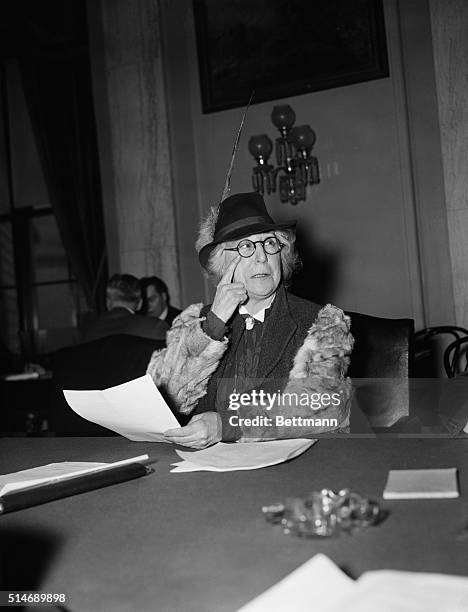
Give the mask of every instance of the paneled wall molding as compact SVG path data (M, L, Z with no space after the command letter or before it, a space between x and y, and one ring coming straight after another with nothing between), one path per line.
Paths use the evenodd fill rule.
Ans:
M415 329L425 327L426 316L423 297L423 290L421 256L418 233L414 181L411 159L411 151L407 97L406 92L402 54L402 47L397 0L386 0L384 4L389 60L395 112L396 136L398 144L398 153L402 206L402 236L401 245L405 250L407 289L412 305L411 315L415 322Z
M400 28L403 73L407 104L409 144L421 268L421 276L425 326L455 323L454 296L444 186L444 179L436 84L434 69L430 14L428 0L399 0L398 4Z
M468 327L468 150L468 3L464 0L429 0L430 7L433 42L434 58L443 160L446 206L451 257L456 319L458 325Z

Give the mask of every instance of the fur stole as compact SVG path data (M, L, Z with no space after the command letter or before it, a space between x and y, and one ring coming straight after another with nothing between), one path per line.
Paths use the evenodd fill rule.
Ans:
M210 377L216 369L228 345L228 340L216 341L207 336L201 328L201 323L204 319L199 315L203 304L193 304L186 309L174 320L172 328L167 334L167 348L153 353L147 371L168 400L171 400L175 409L184 414L190 414L196 406L200 398L205 395ZM351 394L351 383L345 377L353 344L353 339L350 333L350 319L339 309L330 304L321 309L309 330L303 344L296 354L285 392L290 392L297 389L298 385L303 389L313 389L340 390L348 399Z

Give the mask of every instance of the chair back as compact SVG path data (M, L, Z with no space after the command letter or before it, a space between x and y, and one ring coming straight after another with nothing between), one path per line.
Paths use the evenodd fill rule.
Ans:
M449 343L468 336L468 330L462 327L456 326L435 326L422 329L415 333L414 337L415 355L415 370L414 375L418 378L434 378L443 377L444 373L449 377L452 377L449 365L444 356Z
M351 331L354 337L355 341L351 362L348 374L353 378L408 378L412 373L413 347L412 339L414 328L414 321L410 319L394 319L382 318L355 312L345 312L351 319Z
M77 415L68 405L63 395L62 389L85 390L100 390L127 382L146 373L146 369L153 351L164 348L165 342L131 335L114 335L83 344L60 349L51 355L51 364L53 375L53 391L49 419L49 429L59 436L106 436L114 434L105 428L90 422Z
M467 336L460 338L449 344L444 353L444 366L448 377L453 378L458 374L467 372L468 368L468 334Z
M355 399L373 428L391 427L398 419L409 415L409 390L408 379L412 372L413 358L413 347L412 338L414 330L414 321L410 319L388 319L355 312L346 312L351 318L351 329L355 342L348 374L355 382Z

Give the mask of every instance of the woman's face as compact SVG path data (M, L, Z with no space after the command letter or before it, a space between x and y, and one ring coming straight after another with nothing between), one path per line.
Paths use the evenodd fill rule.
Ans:
M253 255L247 258L241 257L234 273L233 282L240 282L244 284L250 301L260 301L269 297L276 292L281 280L281 257L280 252L273 255L266 254L262 244L256 244L256 249ZM269 237L276 237L272 231L264 233L247 236L247 239L254 241L262 241ZM228 264L238 255L237 251L225 251ZM245 237L232 243L232 247L237 246Z

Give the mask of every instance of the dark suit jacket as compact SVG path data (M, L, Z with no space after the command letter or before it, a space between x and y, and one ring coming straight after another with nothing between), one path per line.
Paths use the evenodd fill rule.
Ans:
M294 357L303 344L309 329L316 319L321 306L293 295L280 286L272 306L272 313L264 320L267 327L263 333L266 341L263 351L256 382L257 387L272 393L285 386L289 377L289 373L293 366ZM227 335L230 340L229 348L223 356L218 368L211 377L208 386L207 393L199 402L195 410L195 414L212 410L216 405L217 388L219 381L223 376L227 360L232 351L236 350L241 338L245 323L241 315L235 315L230 331ZM351 407L350 424L352 433L368 433L372 432L366 418L355 401ZM203 315L209 310L210 306L206 306L202 311Z
M137 314L131 314L126 308L118 307L104 313L97 319L86 327L83 332L83 341L88 342L112 335L123 334L143 337L158 340L165 340L166 334L170 327L168 323L157 318L152 318Z
M181 312L181 310L172 306L168 306L168 312L166 318L163 320L165 321L171 326L175 317L179 315Z
M288 293L284 288L280 286L272 306L272 312L265 320L264 339L265 343L257 375L257 380L262 381L262 388L268 390L268 384L264 379L270 379L273 386L272 391L277 390L279 382L286 383L296 354L303 343L310 327L315 320L321 306ZM217 369L211 377L208 386L207 393L199 402L195 412L198 413L212 410L216 403L218 380L222 378L229 355L236 351L240 341L245 324L243 318L239 315L235 315L228 337L230 341L228 349L224 355Z
M163 349L166 342L129 335L113 335L92 342L60 349L51 355L51 365L53 374L51 398L48 415L50 428L56 435L69 436L97 436L116 435L110 430L90 422L79 416L67 405L62 389L103 389L124 383L144 375L153 351Z

